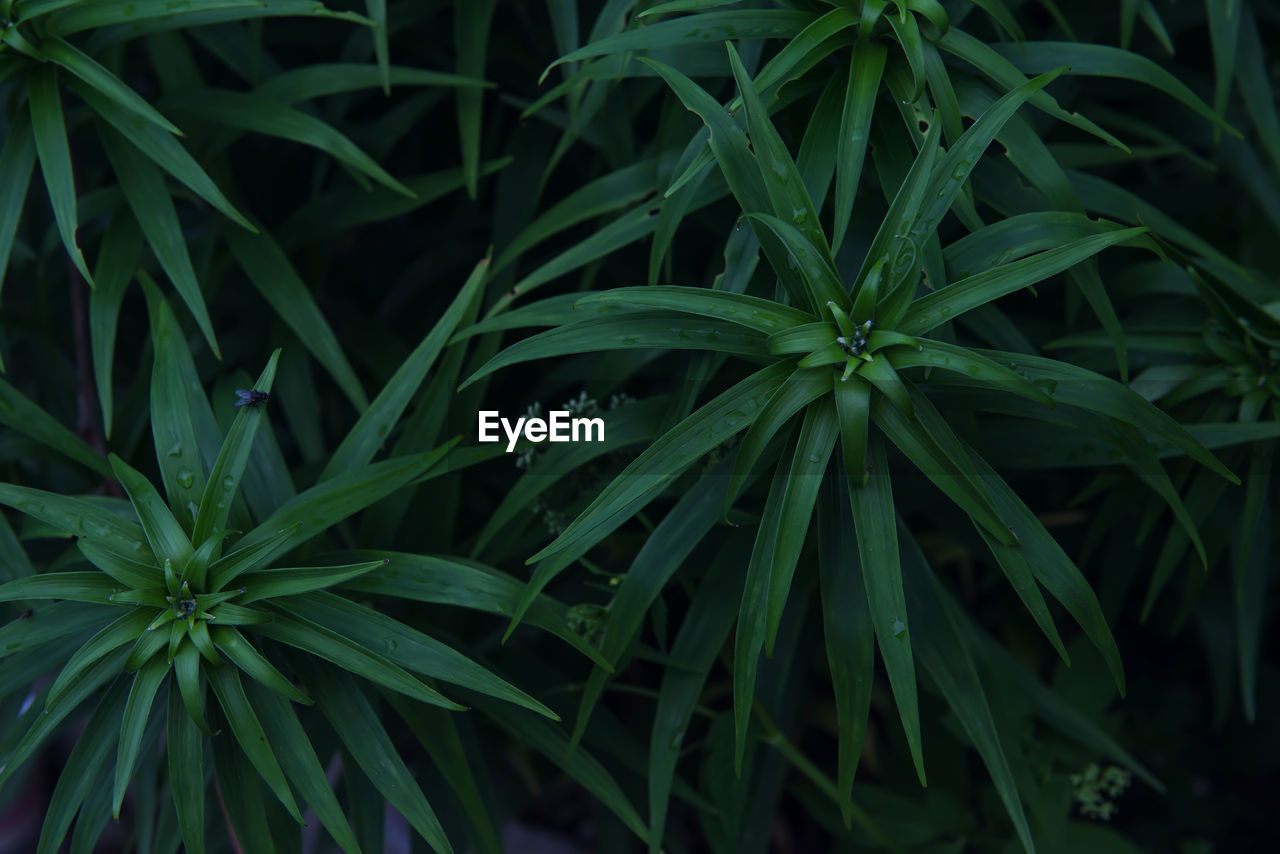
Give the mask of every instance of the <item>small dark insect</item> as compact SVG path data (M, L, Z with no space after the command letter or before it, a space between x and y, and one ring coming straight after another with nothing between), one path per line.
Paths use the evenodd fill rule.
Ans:
M234 405L237 406L255 406L265 404L269 399L269 394L265 392L254 390L237 389L236 393L239 398Z
M32 617L35 613L33 609L28 609L18 616L16 619L20 620L24 620Z

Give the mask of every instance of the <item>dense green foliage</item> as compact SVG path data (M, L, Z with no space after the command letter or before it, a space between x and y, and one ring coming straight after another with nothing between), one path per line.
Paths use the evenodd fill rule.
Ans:
M1267 837L1280 762L1276 657L1267 654L1280 413L1280 5L1272 0L746 0L328 3L305 0L0 0L0 603L0 806L37 851L387 851L467 851L523 850L512 829L537 824L594 851L1250 851ZM479 409L515 416L561 409L605 420L605 442L505 447L476 441Z

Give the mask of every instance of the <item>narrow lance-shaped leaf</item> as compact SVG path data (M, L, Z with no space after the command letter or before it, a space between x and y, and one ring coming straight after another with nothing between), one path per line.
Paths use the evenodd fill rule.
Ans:
M212 667L207 669L211 685L226 716L236 740L257 771L288 812L300 824L304 823L299 809L257 715L247 697L236 670L225 667Z
M898 544L896 512L883 440L875 436L871 443L866 486L858 486L850 479L849 496L872 622L916 771L923 786L925 781L914 661L908 613L903 586Z
M160 171L131 144L110 128L100 125L99 134L121 186L137 221L162 268L196 320L197 324L215 356L220 358L220 352L200 287L190 257L185 237L170 194Z
M923 247L932 238L942 219L955 201L983 153L995 137L1021 106L1062 73L1065 69L1055 69L1017 87L992 104L938 161L924 191L917 213L909 225L900 231L914 246ZM897 273L886 298L883 324L896 329L914 294L914 279Z
M1013 89L1025 83L1026 77L1015 65L989 45L953 26L937 42L941 49L975 66L985 75L1006 89ZM1088 119L1076 113L1066 111L1047 92L1037 92L1028 100L1032 105L1063 122L1078 127L1126 153L1131 153L1128 147L1109 133ZM1063 63L1055 63L1047 67L1058 67Z
M316 148L389 188L413 199L414 192L392 176L343 134L319 119L256 93L207 88L184 91L182 99L168 104L170 110L183 112L205 121L285 139Z
M1090 236L980 273L933 292L911 303L897 329L907 335L920 335L979 306L1039 282L1095 255L1103 249L1132 239L1146 233L1147 228L1131 228Z
M658 72L690 111L699 116L710 130L710 147L732 192L745 213L766 213L772 209L756 158L750 151L746 136L718 102L677 70L649 59L639 59ZM782 281L793 303L801 307L814 308L798 275L787 264L787 249L766 229L756 229L762 247L774 270Z
M225 230L225 235L232 252L253 285L328 372L357 410L362 412L368 405L368 400L332 329L320 311L310 291L282 250L269 235L250 235L238 230Z
M192 535L193 543L201 544L225 527L240 480L247 465L255 436L266 414L262 406L240 406L223 443L201 496ZM271 391L280 352L277 348L272 354L252 390L266 394ZM203 587L203 572L192 583Z
M855 303L877 265L882 265L883 274L888 276L888 281L879 285L880 292L889 293L898 280L908 278L916 271L918 250L908 236L925 202L925 195L938 153L941 130L941 122L932 122L920 150L897 192L864 260L855 282L853 293Z
M766 653L771 656L797 564L804 544L828 460L839 436L839 425L835 409L830 400L824 399L808 405L792 459L779 517L779 528L772 558L767 616Z
M55 572L38 574L12 580L0 586L0 602L22 601L28 599L54 599L105 604L110 602L113 595L122 589L119 582L98 572Z
M295 567L276 567L243 575L238 579L245 591L235 599L240 604L250 604L256 601L284 596L291 596L315 590L324 589L358 577L386 565L389 561L383 560L331 566Z
M765 368L742 381L691 415L657 441L610 483L582 514L550 545L528 560L534 562L587 541L593 542L616 527L655 496L658 491L703 454L749 425L777 387L792 371L790 364L782 362Z
M141 473L134 469L113 453L109 459L116 476L128 495L154 553L159 560L169 559L181 570L193 553L191 542L153 486Z
M496 6L495 0L476 0L456 8L454 24L454 43L457 47L457 73L463 77L483 78L486 61L486 50L491 20ZM483 97L483 91L476 89L460 89L456 94L456 109L464 177L468 195L471 199L476 199L479 160Z
M429 332L409 356L405 358L374 401L365 410L330 458L317 481L321 482L370 462L397 423L470 305L475 300L487 278L491 257L491 252L477 264L457 295Z
M1232 136L1241 137L1240 132L1223 120L1188 87L1160 65L1138 54L1108 45L1073 42L1032 41L1013 44L1006 43L994 45L994 50L1022 71L1038 72L1046 69L1067 66L1075 74L1109 77L1133 80L1151 86L1175 98Z
M208 583L209 590L220 590L242 572L263 564L324 531L331 526L389 495L397 489L427 473L441 460L458 440L456 439L431 452L381 461L333 478L302 493L284 505L273 515L238 541L236 548L211 568ZM237 559L238 554L255 549L252 564ZM266 547L269 539L274 545Z
M743 102L753 149L774 216L797 229L820 255L830 258L830 248L820 225L817 213L794 161L779 134L769 119L765 106L731 42L726 42L730 63ZM831 298L846 306L848 296L839 285L830 293L816 290L816 284L810 283L815 287L814 304L820 306Z
M20 110L10 117L10 122L0 156L0 211L0 288L3 285L18 225L25 202L36 157L36 150L29 120L25 112Z
M418 700L453 710L465 709L384 657L334 631L302 618L291 616L278 607L272 607L273 621L255 626L254 630L265 636L332 662L343 668Z
M860 40L854 46L842 116L836 175L835 208L832 248L838 251L848 230L868 144L868 134L876 97L888 52L881 44L867 40Z
M212 732L205 718L204 707L204 686L201 670L199 653L192 642L179 643L175 653L173 637L181 637L186 627L180 619L172 624L176 630L171 632L170 651L175 679L184 706L188 715L202 733L208 734Z
M94 59L67 42L55 36L41 41L40 50L45 56L124 109L172 134L181 135L181 131L140 96Z
M875 640L861 563L855 538L848 522L851 512L846 479L840 476L839 465L829 466L818 502L819 565L825 643L836 707L838 739L837 772L837 792L846 827L851 824L851 790L861 753L869 715L874 675ZM856 471L863 473L865 457Z
M183 842L189 854L205 854L204 840L205 824L204 815L205 777L203 768L204 738L186 709L179 691L170 690L168 706L167 751L171 794Z
M649 854L659 854L663 839L671 790L684 736L694 713L694 707L717 655L725 645L736 614L734 604L737 599L737 555L731 552L717 561L703 578L671 650L672 658L689 667L668 667L663 675L649 744L648 781L650 833Z
M114 402L113 375L116 334L120 309L126 291L134 276L141 254L143 242L142 234L130 211L121 205L113 214L106 228L94 273L96 286L89 295L89 325L95 382L98 392L106 439L111 437L114 418ZM0 279L4 266L0 264Z
M571 354L625 348L649 349L658 348L704 350L748 356L765 356L767 352L763 335L734 323L707 317L683 316L672 317L669 312L635 313L592 317L531 336L512 345L494 356L459 387L464 389L497 370L527 361Z
M346 673L330 668L324 668L312 661L299 662L307 682L316 696L318 705L361 770L391 804L438 854L452 854L453 849L433 810L386 733L375 711L358 685Z
M389 558L392 562L377 573L363 576L346 583L344 588L378 595L392 590L397 598L473 609L505 617L514 611L526 591L526 585L511 576L480 564L431 556L379 551L345 552L350 557ZM566 605L539 593L528 608L527 619L533 625L560 638L602 668L612 670L612 664L568 625Z
M116 741L120 714L125 702L126 685L119 681L108 691L94 711L62 768L45 812L36 854L57 854L75 815L95 782L99 780L104 766Z
M694 287L651 285L652 286L618 288L579 297L572 303L575 309L603 307L612 305L674 311L730 321L765 334L773 334L794 326L813 321L813 316L796 308L745 294Z
M327 779L305 730L284 698L251 682L246 687L246 691L271 744L276 748L280 764L297 793L316 815L341 848L348 854L360 854L360 848Z
M369 649L381 649L389 660L411 671L488 695L528 709L553 720L560 717L548 707L448 645L372 609L328 592L315 591L293 597L286 601L318 624L343 633L351 640Z
M725 514L736 499L743 485L770 442L781 428L794 415L826 392L825 371L820 369L811 371L796 370L776 390L751 424L739 445L725 498L724 510Z
M186 380L181 362L186 350L185 336L169 304L158 296L158 290L145 271L138 270L137 275L145 291L152 296L152 338L154 354L150 391L152 435L164 487L171 507L177 510L176 518L186 531L195 523L200 495L206 484L206 467L186 396Z
M37 705L31 708L31 725L6 757L0 771L0 786L4 785L19 771L50 735L56 731L62 722L90 696L109 680L119 675L121 666L128 653L123 649L118 649L94 663L60 700L41 714ZM21 718L17 726L22 726L24 722Z
M125 793L132 779L136 762L143 747L143 739L156 694L169 670L169 665L163 657L156 656L150 659L137 673L131 682L127 701L119 727L119 739L112 797L112 817L118 820Z
M782 510L787 491L788 472L780 464L775 470L748 563L734 640L733 675L734 705L734 772L741 778L746 753L752 709L754 705L760 653L767 635L769 597L772 584L772 573L782 519Z
M76 190L56 71L52 65L39 65L31 73L28 91L31 123L42 172L61 239L77 270L91 285L93 280L81 251L76 241L76 230L78 222Z
M239 668L255 680L283 696L308 706L313 702L286 678L235 628L225 625L215 625L210 632L212 640L218 649Z
M105 458L34 401L28 398L7 382L0 378L0 423L56 451L60 454L104 476L110 476L110 468Z
M46 695L45 702L46 710L54 704L79 682L84 673L96 662L109 653L136 639L151 620L152 614L143 609L131 609L87 640L63 667Z
M903 583L911 598L912 611L918 626L915 647L918 656L940 689L988 768L1000 798L1013 823L1024 850L1032 854L1036 851L1013 774L1009 766L989 704L955 615L956 606L946 598L914 539L907 535L902 542L902 569Z
M165 171L234 222L251 231L256 231L252 224L235 208L200 165L173 135L155 124L141 120L91 87L77 81L72 81L72 87L96 113L135 147Z

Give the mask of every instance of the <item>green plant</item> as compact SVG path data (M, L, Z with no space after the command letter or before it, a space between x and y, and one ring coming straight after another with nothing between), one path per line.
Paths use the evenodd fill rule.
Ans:
M77 2L0 3L0 269L8 281L0 321L0 498L16 512L0 516L0 801L9 820L49 807L26 847L154 851L517 850L528 824L598 851L1248 850L1263 844L1280 745L1265 711L1276 703L1270 582L1280 213L1275 1L681 0L674 2ZM478 409L536 413L557 400L605 419L605 442L473 445ZM261 364L265 406L232 406ZM29 191L37 161L47 193Z

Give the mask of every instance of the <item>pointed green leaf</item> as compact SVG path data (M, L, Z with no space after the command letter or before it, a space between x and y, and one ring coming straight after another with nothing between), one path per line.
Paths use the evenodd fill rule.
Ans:
M239 668L254 679L285 697L305 705L311 705L313 701L277 670L240 632L228 625L215 624L210 631L211 636L218 649Z
M261 406L241 406L227 434L200 498L192 534L193 543L202 545L225 528L233 500L247 465L255 436L265 414ZM275 349L253 387L254 392L270 393L273 383L281 350ZM203 572L192 581L198 588L203 586L204 576Z
M1029 42L994 44L994 50L1021 71L1037 73L1067 65L1073 74L1119 78L1140 82L1159 90L1178 100L1232 136L1240 137L1241 133L1224 121L1189 88L1163 67L1147 58L1123 49L1101 44L1078 42L1029 41Z
M53 66L39 65L31 73L28 89L31 123L42 172L61 239L68 254L82 276L92 285L93 281L82 253L76 241L76 230L78 223L76 190L56 71Z
M744 294L693 287L652 285L654 286L617 288L578 298L573 304L574 308L617 305L681 312L729 321L766 334L773 334L792 327L812 321L812 316L793 307Z
M110 476L110 469L105 458L35 402L28 398L7 382L0 378L0 423L13 430L23 434L104 476Z
M313 811L341 848L348 854L360 854L360 848L329 784L306 731L284 698L251 682L246 690L270 743L274 746L281 766L296 791Z
M207 669L210 683L227 718L236 741L255 768L288 812L300 824L304 823L299 809L256 713L245 693L237 671L226 667L212 667Z
M205 776L203 768L204 737L186 710L180 691L170 689L168 702L167 753L171 795L184 845L188 854L204 854L205 821L204 816Z
M913 649L899 557L896 514L883 439L875 437L870 444L866 485L858 486L849 481L849 497L872 622L920 784L925 785Z
M208 588L215 591L223 588L242 572L263 565L362 509L373 504L430 471L456 443L457 439L431 452L392 458L337 476L300 494L278 509L276 513L237 542L235 549L210 568ZM253 555L251 562L243 559L248 553Z
M41 41L40 50L45 56L124 109L146 121L154 124L170 133L181 136L182 132L140 96L99 63L66 41L54 36Z
M130 143L160 167L232 221L251 231L256 229L231 203L206 172L178 140L170 133L153 123L142 121L89 86L73 81L71 86L93 109L97 115L109 124Z
M3 147L0 151L0 176L4 176L0 184L0 287L3 286L17 229L25 203L36 156L36 149L29 119L24 111L19 110L11 116Z
M850 822L851 790L861 753L869 716L874 674L875 641L862 566L854 533L848 522L851 512L848 489L833 466L823 484L818 503L819 567L825 643L836 707L838 737L837 792L847 826ZM865 466L864 460L855 471L862 472Z
M533 335L505 349L487 362L460 386L460 391L499 369L527 361L601 350L662 348L704 350L748 356L763 356L768 354L763 335L732 322L703 317L678 315L674 317L668 312L629 312L620 316L610 315L590 318Z
M317 482L322 482L370 462L400 419L464 314L477 298L487 278L491 257L491 252L478 262L457 295L417 347L406 357L369 407L364 410L355 424L330 457Z
M737 498L741 488L773 438L793 415L826 392L826 370L797 370L790 374L770 397L765 405L751 423L738 449L725 498L725 513Z
M137 221L162 268L196 320L199 327L215 356L220 358L220 352L200 287L189 254L185 237L171 197L160 171L131 144L109 127L99 125L99 134L121 186Z
M171 559L178 570L182 569L193 553L191 542L166 505L148 479L113 453L109 459L116 476L128 495L154 553L160 559Z
M839 426L834 407L830 401L824 399L808 406L792 459L779 512L778 528L772 556L765 642L766 654L772 656L776 638L795 572L810 524L822 479L839 434Z
M0 786L6 784L36 752L48 737L56 731L64 720L90 696L109 680L119 675L128 650L118 649L95 662L60 700L42 713L34 705L31 725L4 759L4 765L0 769Z
M759 164L761 176L775 216L795 228L820 255L830 259L830 248L820 225L817 213L794 162L781 137L769 119L764 103L732 44L728 41L726 48L729 54L730 64L743 101L753 151ZM824 305L828 298L847 303L847 295L841 287L833 294L819 294L826 298L816 300L815 305Z
M686 468L717 445L739 432L752 422L775 390L793 372L790 364L782 362L765 368L746 378L686 418L653 444L608 485L553 543L529 559L530 563L587 543L594 543L614 529L647 503ZM538 591L531 589L528 599Z
M95 662L118 648L135 640L146 628L155 614L146 609L135 609L126 613L88 639L62 668L47 694L45 700L46 709L55 704L74 687Z
M451 647L400 622L333 594L316 592L291 598L288 602L321 626L344 633L349 639L370 649L381 649L389 660L408 670L510 702L554 720L560 719L554 711ZM384 562L376 562L379 569Z
M1111 246L1129 241L1147 232L1147 228L1130 228L1083 238L977 274L935 291L911 303L895 329L909 335L920 335L975 308L1055 275Z
M172 638L177 635L171 635L170 651L175 679L186 711L201 732L209 734L211 730L205 719L204 708L204 681L201 677L200 654L192 642L179 643L175 652ZM180 625L185 630L184 622L179 620L171 624L176 627Z
M135 764L144 745L143 738L151 713L155 696L169 671L169 665L165 659L157 657L150 659L136 674L131 683L119 730L119 739L112 797L112 817L118 819L125 794L133 776Z
M284 139L316 148L389 188L410 198L414 197L414 192L393 177L348 138L320 119L294 109L261 94L209 88L184 90L181 99L173 99L166 103L171 111L184 113L199 120Z
M327 588L360 576L382 567L388 562L384 560L332 566L294 567L279 567L240 575L239 583L246 591L238 596L237 603L244 605L261 600L293 595Z
M112 595L121 591L121 584L114 579L97 572L56 572L35 575L12 580L0 586L0 601L20 601L28 599L57 599L105 604L110 602Z
M287 614L281 607L272 607L272 622L259 625L253 630L265 636L332 662L349 671L424 702L455 710L464 708L425 684L391 661L342 635L309 620ZM317 687L309 684L314 696Z
M253 285L329 373L356 409L362 412L368 405L367 398L331 328L316 304L311 293L284 253L268 234L252 235L236 230L226 230L225 235L233 254Z
M57 854L75 815L89 793L91 786L100 779L105 764L118 736L119 718L125 702L126 686L121 682L114 685L98 704L78 738L59 775L58 781L49 800L41 830L36 854Z
M842 245L849 226L855 199L860 183L876 96L884 69L887 53L883 45L867 40L860 40L854 46L845 96L841 123L836 176L835 213L832 246L835 251Z
M390 803L438 854L452 854L453 849L433 810L386 733L375 711L356 682L345 673L333 668L321 668L317 663L307 661L304 668L308 684L316 697L318 705L361 770Z
M922 627L917 631L914 647L916 653L945 698L986 765L1002 802L1013 823L1024 850L1033 854L1036 850L1022 805L1017 784L1008 763L988 701L957 621L957 606L946 598L914 539L908 535L902 539L902 576L904 586L909 595L916 625Z

